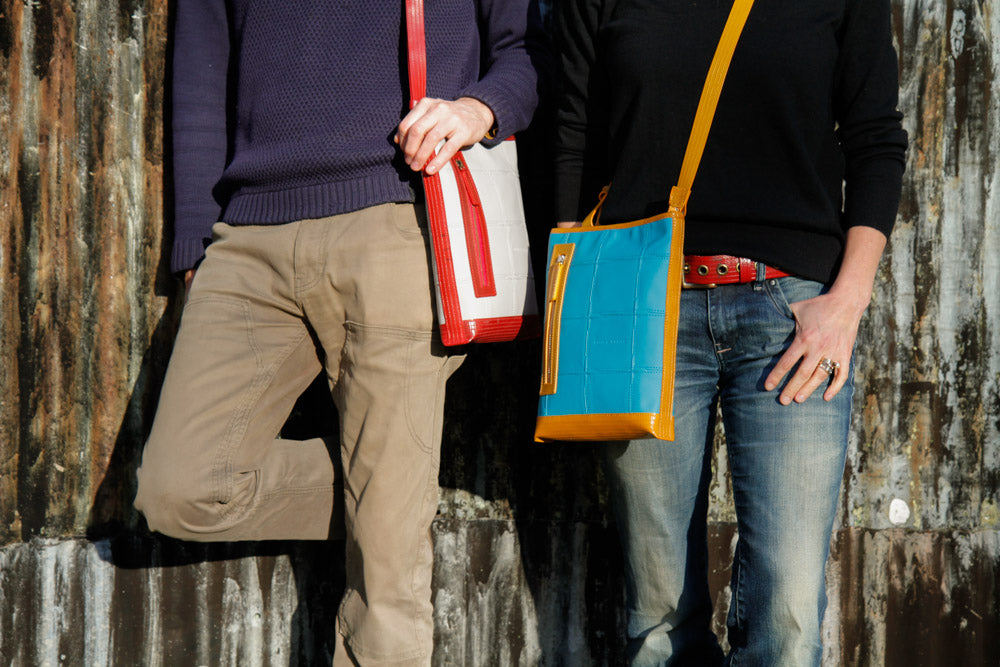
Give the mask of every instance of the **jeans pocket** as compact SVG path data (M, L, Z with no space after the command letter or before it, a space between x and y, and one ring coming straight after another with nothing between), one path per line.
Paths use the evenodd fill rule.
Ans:
M764 284L770 302L779 314L794 321L795 317L791 305L798 302L813 298L823 293L826 289L822 283L807 279L791 276L768 280Z

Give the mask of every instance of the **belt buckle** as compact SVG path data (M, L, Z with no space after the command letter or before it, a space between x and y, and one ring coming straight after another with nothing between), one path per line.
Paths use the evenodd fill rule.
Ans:
M699 284L697 283L690 283L686 281L682 281L682 289L703 289L701 290L713 289L717 287L716 283Z
M682 283L682 289L703 289L701 290L713 289L717 287L717 283L690 283L683 279L683 275L686 275L690 270L689 264L685 261L683 266Z

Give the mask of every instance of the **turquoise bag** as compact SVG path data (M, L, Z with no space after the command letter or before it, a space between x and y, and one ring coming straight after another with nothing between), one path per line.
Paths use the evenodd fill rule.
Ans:
M677 185L671 189L668 212L641 220L611 225L596 224L608 187L602 192L599 202L580 227L553 229L550 233L543 336L543 366L535 440L623 440L647 437L674 440L673 400L676 347L683 272L684 219L687 202L732 55L754 0L735 0L703 88Z

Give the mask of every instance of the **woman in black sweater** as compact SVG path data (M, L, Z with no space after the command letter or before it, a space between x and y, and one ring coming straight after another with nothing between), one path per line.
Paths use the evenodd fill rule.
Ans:
M710 628L712 605L707 586L706 511L716 407L721 404L740 536L735 553L728 627L729 663L761 665L815 665L821 657L820 628L826 602L824 572L846 454L853 389L852 354L859 322L869 302L879 262L898 207L907 140L897 108L898 85L889 0L758 0L739 39L688 206L685 246L688 288L682 294L674 411L676 442L641 440L608 447L607 469L626 560L629 656L633 665L722 663L723 653ZM706 73L732 4L726 0L567 0L556 9L562 71L557 133L557 211L560 226L575 226L594 205L600 186L611 184L601 215L602 223L626 222L663 212L678 173Z

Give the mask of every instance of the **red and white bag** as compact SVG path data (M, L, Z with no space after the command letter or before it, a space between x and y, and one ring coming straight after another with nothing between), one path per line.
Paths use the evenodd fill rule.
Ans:
M473 342L499 342L539 336L540 324L519 180L515 141L511 138L490 149L478 144L459 152L435 175L422 175L431 237L438 312L442 340L445 345L458 345ZM424 39L423 0L406 0L409 82L411 106L424 97L426 86L426 56Z

